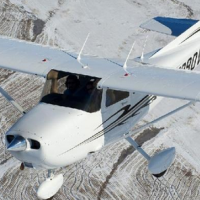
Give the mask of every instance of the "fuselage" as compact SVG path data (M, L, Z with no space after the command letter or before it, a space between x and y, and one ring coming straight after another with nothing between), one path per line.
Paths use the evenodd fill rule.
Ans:
M155 96L136 94L129 93L128 97L108 107L104 106L106 100L103 96L101 104L101 108L98 112L89 113L82 110L66 107L62 107L57 105L53 105L41 102L21 118L18 121L7 133L6 137L14 136L13 138L19 135L26 139L27 145L26 150L20 151L11 151L12 155L29 167L51 169L72 164L73 163L84 158L89 154L99 150L104 146L123 136L123 134L129 132L130 128L142 118L149 111L150 107L156 98ZM37 141L40 145L36 148L32 145L32 141ZM7 141L7 146L13 141Z

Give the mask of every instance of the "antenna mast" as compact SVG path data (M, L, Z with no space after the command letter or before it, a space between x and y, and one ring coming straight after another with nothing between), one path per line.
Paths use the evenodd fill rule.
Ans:
M129 59L130 55L132 52L133 48L135 44L135 42L134 42L131 48L127 57L123 66L123 70L124 69L126 73L125 76L128 76L129 72L127 70L127 62Z
M81 49L77 58L77 61L81 64L83 68L87 68L89 66L84 65L81 61L81 55L87 41L90 35L90 34L89 32L85 40Z
M147 34L145 41L142 52L141 58L142 62L144 58L144 52L147 42L148 36Z

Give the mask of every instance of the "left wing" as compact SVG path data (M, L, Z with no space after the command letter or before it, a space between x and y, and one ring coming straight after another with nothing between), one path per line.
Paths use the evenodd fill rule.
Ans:
M140 66L128 69L129 73L128 77L126 73L122 68L115 73L108 77L101 80L98 85L99 88L109 88L117 90L125 91L129 91L140 92L160 96L175 98L190 100L195 101L200 101L200 73L188 71L162 68L157 67L153 66Z

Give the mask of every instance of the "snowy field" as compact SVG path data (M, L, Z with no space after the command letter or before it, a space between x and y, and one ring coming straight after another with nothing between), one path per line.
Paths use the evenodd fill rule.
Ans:
M101 57L125 59L133 42L136 42L131 58L141 55L145 38L149 35L145 51L146 52L162 47L174 38L138 28L140 24L156 16L167 16L171 17L200 19L200 0L153 0L149 1L131 0L49 0L1 0L0 5L0 34L47 45L59 47L71 51L79 51L88 33L91 34L83 53ZM169 118L158 123L151 129L137 135L137 140L151 156L160 149L172 146L176 147L177 152L175 161L164 177L158 180L152 177L147 170L147 163L125 140L111 145L79 162L56 171L64 174L64 185L56 196L51 199L56 200L92 200L97 199L122 200L168 200L172 199L183 200L200 200L200 104L191 106ZM27 169L20 171L19 167L20 163L4 150L4 134L21 115L0 96L0 117L1 121L0 128L1 137L0 144L0 200L36 200L36 189L45 178L46 172ZM38 102L45 79L37 77L0 69L0 85L27 110L34 106ZM140 124L152 120L185 103L184 101L169 99L163 99L158 105Z

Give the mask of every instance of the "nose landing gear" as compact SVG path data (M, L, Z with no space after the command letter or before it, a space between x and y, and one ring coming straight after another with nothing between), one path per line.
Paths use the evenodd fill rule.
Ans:
M54 175L52 170L48 170L48 178L43 182L42 182L37 191L37 195L39 199L48 199L54 196L58 191L61 187L63 183L63 176L62 174L56 175Z

